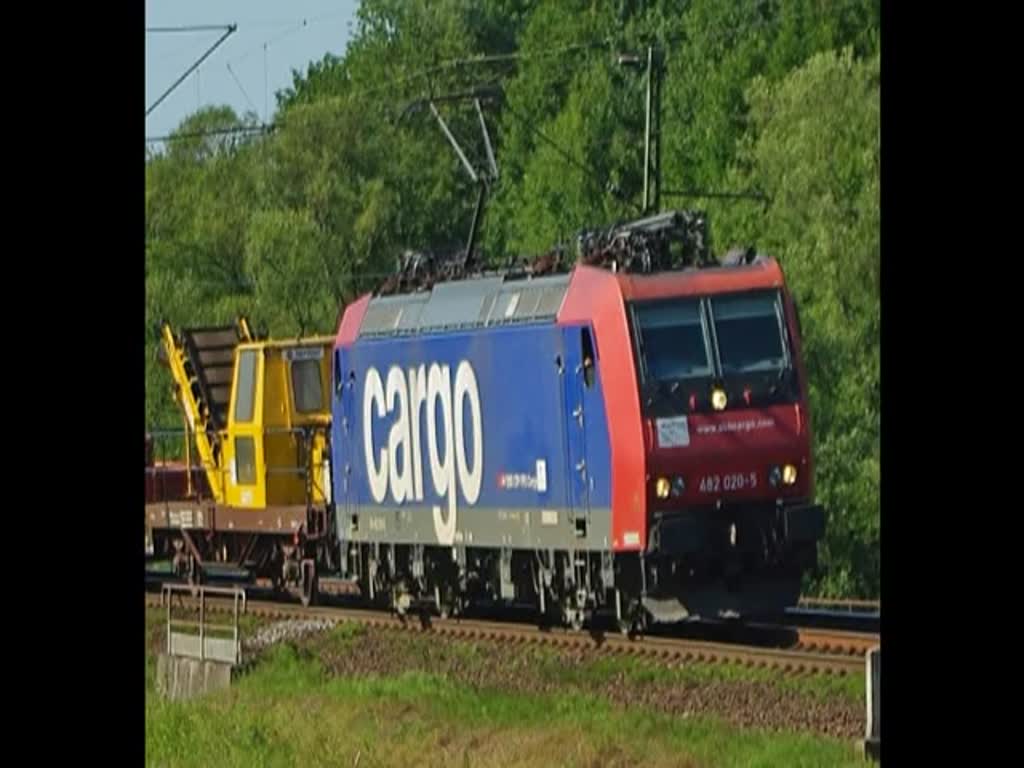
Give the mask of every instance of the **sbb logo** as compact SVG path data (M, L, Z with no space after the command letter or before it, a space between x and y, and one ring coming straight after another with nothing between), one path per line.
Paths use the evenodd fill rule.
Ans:
M363 393L362 411L365 457L371 495L378 504L384 502L389 490L395 503L423 500L423 468L421 444L421 414L425 407L426 437L430 466L430 476L435 494L443 500L447 497L447 520L442 514L440 504L433 507L434 524L439 543L449 545L453 543L456 526L457 494L460 489L465 502L473 505L479 497L483 471L481 411L476 375L468 361L462 361L457 368L453 384L448 365L431 364L409 369L405 374L399 366L389 368L385 386L377 369L371 366L367 371ZM387 446L374 451L372 421L374 410L378 419L392 413L395 417L388 435ZM466 458L465 406L468 405L472 444L472 462ZM439 445L438 409L443 433L443 453Z

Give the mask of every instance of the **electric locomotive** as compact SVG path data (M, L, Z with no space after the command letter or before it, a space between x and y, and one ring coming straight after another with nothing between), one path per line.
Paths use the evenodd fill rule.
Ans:
M816 564L816 546L824 531L824 510L814 500L810 421L796 307L776 259L744 252L713 264L705 245L703 220L688 213L672 212L581 238L576 264L560 271L561 253L529 268L443 280L418 289L363 296L345 309L333 348L331 409L331 493L340 575L370 599L402 611L425 603L448 615L478 603L534 604L544 619L580 628L605 613L627 631L649 622L773 612L797 602L802 574Z

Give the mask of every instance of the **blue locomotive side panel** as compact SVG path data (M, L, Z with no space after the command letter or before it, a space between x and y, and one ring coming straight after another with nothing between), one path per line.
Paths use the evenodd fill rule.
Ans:
M610 535L611 480L605 411L598 379L585 384L579 341L581 330L550 325L511 326L454 332L361 339L350 347L336 349L333 411L334 489L341 540L494 547L607 547Z

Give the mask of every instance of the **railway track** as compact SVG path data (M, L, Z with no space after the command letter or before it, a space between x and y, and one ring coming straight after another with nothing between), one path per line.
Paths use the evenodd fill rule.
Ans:
M785 623L795 626L825 630L844 630L858 632L879 634L881 622L880 601L840 600L813 598L802 598L797 606L786 610L783 615L773 618L778 623Z
M773 647L717 640L648 634L636 639L629 639L617 633L577 632L561 628L542 631L532 625L464 618L448 619L431 618L424 620L412 615L400 617L388 612L332 606L302 606L298 604L248 599L246 613L274 620L321 618L336 621L349 621L389 631L430 633L440 637L576 649L603 654L647 658L670 666L692 662L724 663L756 668L773 668L796 674L863 675L865 651L879 643L878 635L810 629L784 629L795 634L795 644L785 648ZM230 602L207 597L207 610L229 610ZM146 594L147 607L163 606L160 595Z
M819 610L826 610L832 612L842 612L854 614L861 613L880 613L880 601L867 600L816 598L806 597L799 600L800 609Z
M865 654L872 648L880 644L880 639L878 633L852 632L830 630L810 629L801 627L796 629L798 636L797 642L793 650L839 654L843 654L856 657L862 661Z

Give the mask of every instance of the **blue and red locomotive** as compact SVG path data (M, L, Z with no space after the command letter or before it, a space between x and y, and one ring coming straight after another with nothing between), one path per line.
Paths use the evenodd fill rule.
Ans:
M548 619L578 627L602 613L628 628L647 621L754 614L796 604L803 573L816 563L816 545L824 531L824 512L813 500L813 472L807 392L796 310L777 261L748 253L708 267L691 252L685 269L670 235L681 228L677 212L614 230L567 271L536 269L437 282L428 289L366 296L346 307L337 335L333 363L331 446L332 499L342 577L356 582L367 596L401 609L413 603L434 603L443 614L480 602L532 603Z

